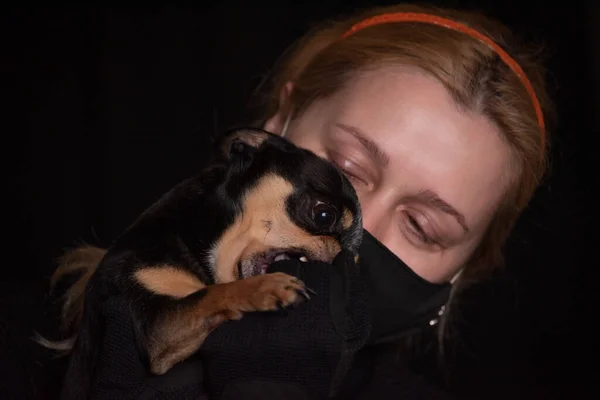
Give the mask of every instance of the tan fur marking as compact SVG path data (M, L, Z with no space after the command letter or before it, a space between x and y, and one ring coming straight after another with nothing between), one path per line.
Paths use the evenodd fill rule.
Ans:
M354 216L352 212L347 208L344 208L342 216L342 225L345 230L350 228L352 225L354 221Z
M166 265L168 266L161 266L145 267L134 272L135 279L152 292L157 294L166 295L176 298L183 298L207 286L191 273L182 269Z
M270 174L262 178L255 187L246 194L243 211L240 216L227 230L213 248L215 263L214 270L217 282L230 282L237 279L237 267L238 261L272 248L282 248L295 247L305 249L308 253L309 258L330 263L341 249L339 243L334 238L325 236L320 237L312 235L299 227L291 221L286 209L286 200L294 189L291 183L278 175Z

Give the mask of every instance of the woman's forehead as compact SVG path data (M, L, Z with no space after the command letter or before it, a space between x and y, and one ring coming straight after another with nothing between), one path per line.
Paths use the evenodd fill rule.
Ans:
M510 149L504 141L497 127L484 115L458 107L443 85L432 77L415 69L388 68L380 70L367 72L350 81L344 90L329 100L327 118L334 128L341 125L356 128L363 135L375 143L389 160L386 184L436 191L460 208L464 208L464 213L477 220L479 214L491 212L499 201L505 189L506 175L510 162ZM344 137L343 132L336 132L339 137ZM349 137L341 140L353 140Z

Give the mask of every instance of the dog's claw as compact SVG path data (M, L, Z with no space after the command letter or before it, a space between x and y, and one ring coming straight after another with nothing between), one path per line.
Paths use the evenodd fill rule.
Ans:
M304 285L302 281L296 278L295 278L293 282L298 285L302 285L303 287L301 288L303 289L297 289L297 292L307 299L308 300L310 300L310 295L316 295L317 293L313 290L303 285Z
M303 296L306 300L310 300L310 296L306 289L297 289L297 293L298 293Z

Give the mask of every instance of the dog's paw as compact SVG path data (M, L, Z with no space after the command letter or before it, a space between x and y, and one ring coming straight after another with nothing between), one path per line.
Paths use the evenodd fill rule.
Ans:
M268 311L275 310L297 304L303 301L310 299L310 293L315 293L306 287L304 283L295 277L281 272L277 272L251 277L237 282L245 288L239 292L238 302L241 311L249 312L254 311Z

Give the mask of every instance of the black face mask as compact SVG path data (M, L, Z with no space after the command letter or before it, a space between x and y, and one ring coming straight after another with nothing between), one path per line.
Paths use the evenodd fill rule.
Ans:
M447 301L452 287L450 283L438 284L430 283L419 276L409 268L406 264L375 238L365 230L363 241L360 251L360 259L359 263L365 277L371 310L372 326L370 343L377 344L392 341L423 327L428 325L439 316L439 312Z

